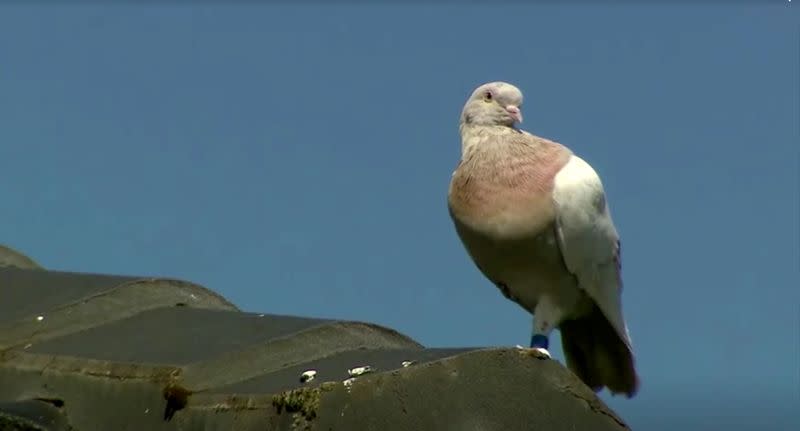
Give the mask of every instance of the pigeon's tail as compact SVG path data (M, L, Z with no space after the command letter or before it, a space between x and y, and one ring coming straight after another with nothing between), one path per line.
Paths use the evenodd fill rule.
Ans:
M602 313L596 304L589 315L575 320L568 320L561 323L560 328L563 349L567 365L584 383L595 391L599 391L605 386L614 394L623 393L629 398L636 394L639 384L639 380L635 370L633 354Z

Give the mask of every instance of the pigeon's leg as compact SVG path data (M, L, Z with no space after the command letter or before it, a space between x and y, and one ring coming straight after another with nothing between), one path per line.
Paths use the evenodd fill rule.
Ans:
M561 309L557 306L546 296L541 296L534 310L533 321L533 329L530 343L530 347L536 352L538 357L547 358L551 356L548 350L549 346L549 335L563 316Z

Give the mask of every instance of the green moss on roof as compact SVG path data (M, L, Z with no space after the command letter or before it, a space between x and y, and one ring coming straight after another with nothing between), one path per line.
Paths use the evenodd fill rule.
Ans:
M324 382L319 387L307 388L300 388L286 391L273 396L272 404L277 409L277 413L281 414L284 410L289 413L293 413L294 418L293 427L295 429L302 427L307 430L310 429L310 422L316 418L320 403L320 400L323 392L331 391L339 383L333 382Z

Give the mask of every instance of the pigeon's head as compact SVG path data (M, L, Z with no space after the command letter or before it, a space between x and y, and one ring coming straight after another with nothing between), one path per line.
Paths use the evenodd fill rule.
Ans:
M505 82L490 82L482 85L475 89L464 106L461 116L461 123L485 126L496 126L500 125L511 127L516 123L522 123L521 106L523 102L523 96L521 91L513 85Z

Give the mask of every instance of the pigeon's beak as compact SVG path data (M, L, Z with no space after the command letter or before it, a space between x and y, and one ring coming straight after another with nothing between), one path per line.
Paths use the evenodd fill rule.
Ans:
M513 105L509 105L505 107L505 109L515 121L517 123L522 123L523 121L523 117L521 111L517 106Z

